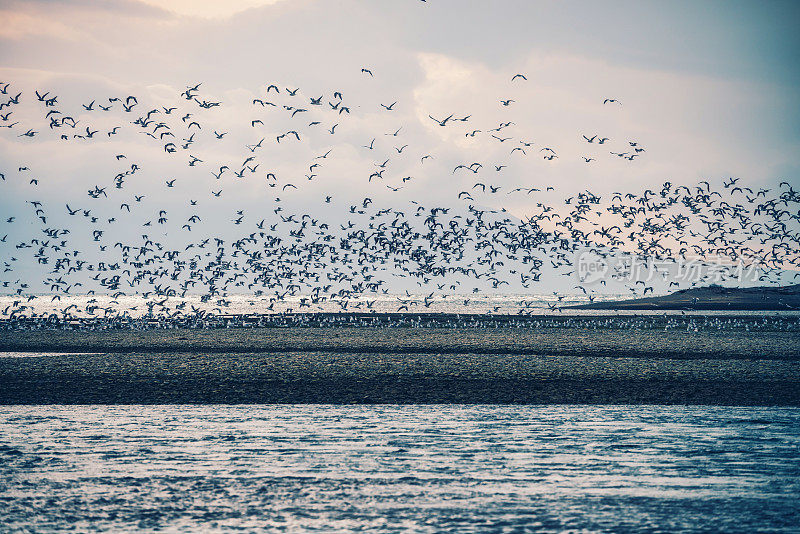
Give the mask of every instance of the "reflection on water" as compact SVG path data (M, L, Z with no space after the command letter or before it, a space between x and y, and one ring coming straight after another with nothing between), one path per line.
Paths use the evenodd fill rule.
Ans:
M398 532L473 531L478 532L587 530L592 531L795 531L800 521L800 408L514 406L110 406L60 407L0 407L0 531L126 530L211 531L345 531Z

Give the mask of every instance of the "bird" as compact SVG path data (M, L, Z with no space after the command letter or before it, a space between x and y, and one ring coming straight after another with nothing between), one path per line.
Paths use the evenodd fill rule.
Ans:
M429 118L430 118L436 122L441 126L444 127L449 120L453 118L453 114L452 114L447 117L441 120L437 119L430 115L429 114Z

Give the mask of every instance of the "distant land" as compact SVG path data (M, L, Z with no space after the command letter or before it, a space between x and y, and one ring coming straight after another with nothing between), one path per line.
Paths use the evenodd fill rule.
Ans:
M612 310L701 310L705 311L720 310L782 311L793 310L800 310L800 284L781 287L765 287L732 288L715 285L706 287L681 290L671 294L663 296L617 301L609 301L570 306L575 309Z

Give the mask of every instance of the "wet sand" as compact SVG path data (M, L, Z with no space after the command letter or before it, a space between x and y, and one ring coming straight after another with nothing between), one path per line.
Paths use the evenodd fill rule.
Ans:
M0 331L0 351L151 353L188 352L207 353L267 353L290 352L405 353L543 354L552 355L654 357L660 358L787 359L800 358L800 333L797 329L779 330L768 328L688 331L684 328L589 328L582 322L577 326L510 328L489 328L319 327L200 329L173 329L77 331L51 330L25 331Z
M0 331L0 351L83 353L98 353L31 357L0 357L0 404L347 403L507 403L775 405L800 406L800 335L793 331L699 331L567 328L429 328L253 328L209 330L109 330L96 332L34 331Z

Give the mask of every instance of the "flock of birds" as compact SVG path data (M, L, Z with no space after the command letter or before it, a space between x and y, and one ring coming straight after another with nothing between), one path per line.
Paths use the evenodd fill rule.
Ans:
M213 144L236 136L214 125L215 117L225 113L225 104L204 94L202 83L187 86L169 105L148 105L146 96L124 95L88 99L78 107L67 108L51 90L22 91L0 82L0 134L20 148L45 140L49 151L69 150L53 143L91 147L93 157L106 157L118 171L92 185L81 198L67 195L56 200L41 200L49 179L37 173L37 160L0 168L0 196L20 199L22 213L4 216L0 222L0 292L13 298L0 315L8 319L36 317L35 300L59 303L65 296L89 295L85 305L64 304L56 315L119 318L135 314L171 318L225 314L233 294L248 294L263 303L258 312L305 312L326 307L348 312L374 312L375 295L394 295L396 312L423 312L444 295L460 295L466 308L476 293L538 293L548 276L576 277L576 253L585 250L603 259L621 253L645 260L667 261L724 259L730 264L757 265L761 282L770 283L800 266L800 193L785 181L776 188L752 189L729 177L718 188L707 181L685 185L666 182L660 187L601 196L587 189L555 202L555 187L532 183L513 188L501 179L513 158L538 157L548 162L568 156L554 146L534 142L514 133L514 121L501 120L495 125L475 125L471 115L431 111L425 119L434 128L451 129L466 138L482 138L507 149L506 161L462 161L446 173L458 177L451 201L442 205L391 197L417 178L392 172L397 159L414 159L422 172L437 155L404 140L404 124L355 144L336 138L353 118L370 116L358 102L351 102L338 90L306 94L300 88L268 83L251 103L254 116L236 134L252 139L239 147L240 157L220 161ZM363 176L358 200L338 206L336 197L359 193L333 188L312 209L293 209L284 196L303 193L307 183L318 180L340 151L354 150L374 156L373 168ZM603 156L633 164L647 152L639 141L616 142L598 133L577 133L591 153L573 155L588 166ZM213 202L243 183L268 191L272 203L254 212L237 208L223 225ZM122 151L132 144L202 177L188 186ZM316 152L305 162L292 161L301 170L288 176L273 167L279 152L300 145ZM514 217L501 204L508 198L522 197L531 210L523 217ZM655 285L641 278L628 283L632 296L653 293ZM178 208L162 200L182 185L190 189ZM389 293L396 278L415 285L415 292ZM575 281L574 289L594 300L599 288ZM17 111L25 101L35 106L35 122ZM389 99L374 112L394 114L399 102ZM534 312L534 300L520 299L518 314ZM624 104L608 97L598 104L611 112ZM121 307L124 297L140 296L145 304ZM718 280L707 274L692 281L700 286ZM555 294L549 310L559 311L563 295ZM516 99L499 99L499 109L513 107ZM514 74L509 83L526 84L525 74ZM372 70L364 67L359 75L374 79ZM111 298L101 305L94 295ZM475 178L464 188L464 177Z

